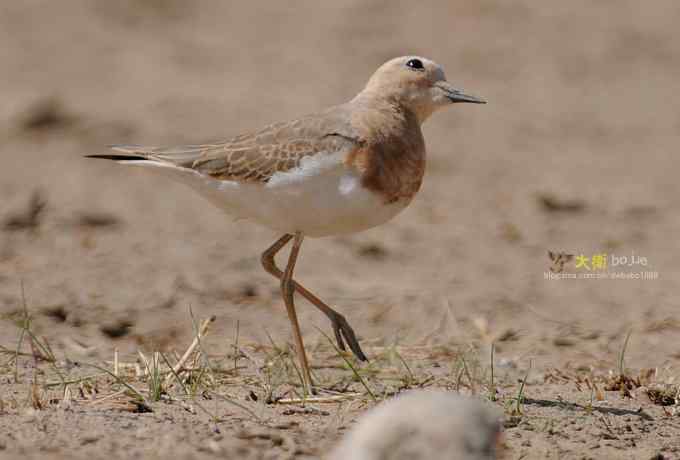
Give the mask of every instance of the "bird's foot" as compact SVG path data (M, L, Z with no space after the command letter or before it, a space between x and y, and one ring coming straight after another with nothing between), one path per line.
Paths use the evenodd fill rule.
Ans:
M342 314L337 313L330 318L330 319L338 347L341 350L346 351L345 340L355 357L361 361L368 361L368 359L362 350L355 335L354 331Z

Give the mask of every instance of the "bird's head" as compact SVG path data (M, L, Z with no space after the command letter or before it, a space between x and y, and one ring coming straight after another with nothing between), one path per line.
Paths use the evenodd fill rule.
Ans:
M369 95L373 97L385 98L411 110L422 124L434 111L453 104L462 102L482 104L487 102L477 97L466 94L452 85L447 81L442 67L436 63L426 58L415 56L405 56L392 59L381 66L371 77L361 94Z

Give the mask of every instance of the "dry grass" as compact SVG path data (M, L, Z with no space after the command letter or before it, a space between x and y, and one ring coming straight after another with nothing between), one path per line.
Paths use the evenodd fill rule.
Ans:
M276 343L270 335L267 343L250 343L241 339L237 323L232 345L227 351L207 349L205 339L215 321L215 316L198 322L190 311L193 327L193 340L188 344L177 344L171 352L137 350L136 356L121 356L115 347L110 360L69 365L69 357L59 355L33 330L30 311L24 297L23 312L11 318L17 329L17 343L0 349L6 359L0 362L0 373L24 389L23 398L9 392L0 396L0 415L19 414L28 409L41 412L59 408L74 408L142 414L173 406L211 424L216 432L237 420L252 426L235 431L236 438L252 442L269 441L268 448L279 449L279 456L290 458L305 450L304 445L283 431L291 426L280 417L298 416L301 424L319 417L330 417L325 429L335 431L369 407L404 391L415 388L440 388L484 398L504 409L506 430L537 431L550 437L564 421L576 416L580 423L592 423L609 440L625 440L613 416L635 412L614 408L618 401L633 400L660 407L666 417L674 417L680 406L680 388L671 369L644 369L636 373L625 366L625 356L631 333L624 338L618 358L618 369L600 372L585 368L536 370L528 358L524 368L497 370L496 347L454 343L411 347L395 343L389 346L370 348L371 362L358 363L353 356L341 351L323 331L319 331L324 338L310 352L317 394L305 397L291 345ZM571 400L543 397L544 389L555 385L571 389ZM646 418L648 413L640 409L637 416ZM222 452L216 446L210 451ZM316 456L314 448L307 450Z

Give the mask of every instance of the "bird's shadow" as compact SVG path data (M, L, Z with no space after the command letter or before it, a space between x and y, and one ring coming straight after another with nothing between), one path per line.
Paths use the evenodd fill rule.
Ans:
M542 407L557 407L573 411L591 411L609 415L624 416L636 416L646 420L654 420L651 416L642 410L634 410L615 408L593 406L589 407L576 403L564 401L554 401L541 399L537 399L525 397L523 400L523 404L536 405Z

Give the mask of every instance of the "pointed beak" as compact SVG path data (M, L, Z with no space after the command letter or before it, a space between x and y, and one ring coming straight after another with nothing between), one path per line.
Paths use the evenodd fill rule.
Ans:
M435 84L438 88L442 90L447 98L453 103L457 103L461 102L481 104L486 104L486 101L482 99L472 95L466 94L462 91L455 88L452 85L445 81L440 81Z

